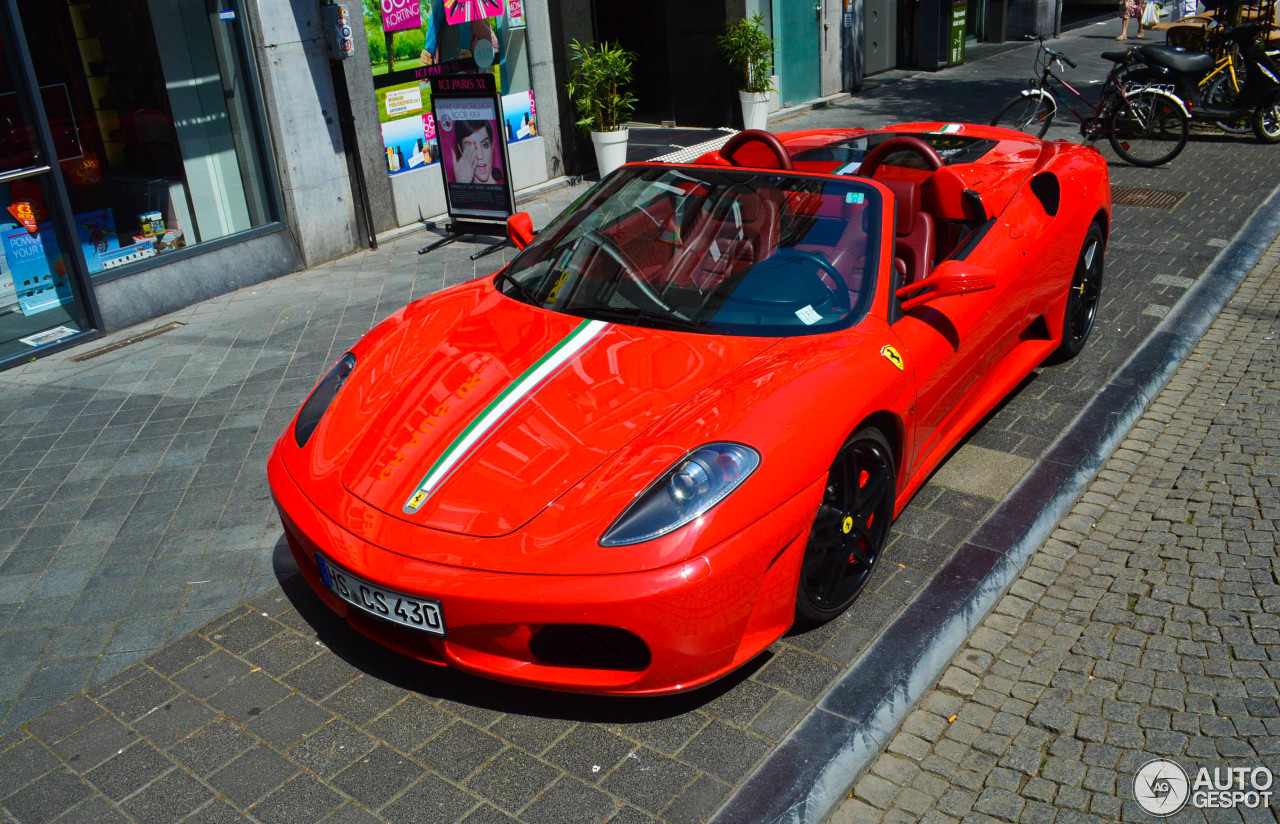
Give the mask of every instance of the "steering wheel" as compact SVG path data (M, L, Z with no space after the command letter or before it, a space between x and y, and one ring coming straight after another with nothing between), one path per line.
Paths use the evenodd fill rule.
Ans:
M754 141L763 143L774 155L778 162L780 169L790 171L794 168L788 153L776 136L767 131L752 129L748 129L738 133L728 140L720 150L719 155L734 166L740 166L733 159L740 148L747 143Z
M906 135L898 135L876 146L867 153L859 167L857 175L871 179L884 160L892 154L903 151L910 151L920 156L933 171L940 169L945 164L937 151L927 142L917 137Z
M781 275L789 277L789 265L798 262L808 262L819 270L812 273L814 277L830 295L833 305L846 315L853 310L848 290L843 286L844 279L840 272L821 253L789 247L782 247L773 255L756 267L756 272L762 267L778 270ZM794 300L763 300L756 298L745 301L762 305L789 304L794 305ZM742 300L741 296L735 295L734 300Z
M833 305L844 313L849 313L852 309L849 291L845 285L844 277L824 255L815 251L797 249L793 247L784 247L774 254L774 259L781 257L807 261L815 265L819 271L813 273L816 280L825 288L832 298Z
M597 230L593 230L584 234L583 238L591 242L594 246L619 265L627 279L631 281L647 299L663 310L680 319L688 322L689 318L666 303L651 287L640 274L638 269L612 237Z

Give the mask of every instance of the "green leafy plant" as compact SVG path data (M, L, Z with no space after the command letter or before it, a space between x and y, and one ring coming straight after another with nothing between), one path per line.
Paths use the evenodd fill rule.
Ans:
M637 55L616 44L590 42L584 45L575 40L570 44L571 58L571 74L566 90L578 114L577 125L585 130L601 132L618 131L633 111L636 99L626 87L632 82L632 71Z
M760 12L749 18L742 18L728 25L725 33L719 39L720 48L733 68L741 75L745 82L742 91L754 93L764 93L772 90L773 59L775 42L763 29L764 18Z

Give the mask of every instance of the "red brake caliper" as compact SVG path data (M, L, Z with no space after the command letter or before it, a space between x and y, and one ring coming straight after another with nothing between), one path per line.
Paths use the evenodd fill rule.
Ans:
M866 470L859 470L858 485L859 489L864 488L869 480L870 476ZM848 559L849 564L855 563L855 555L851 553ZM847 516L847 521L852 529L852 516ZM874 518L874 514L868 521L868 527ZM859 536L858 540L860 545L862 540ZM847 528L846 532L851 531Z

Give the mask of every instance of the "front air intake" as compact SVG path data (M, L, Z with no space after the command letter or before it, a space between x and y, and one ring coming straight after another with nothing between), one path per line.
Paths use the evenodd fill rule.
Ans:
M571 625L557 624L543 627L534 634L529 644L531 653L544 664L584 669L639 671L646 669L651 661L651 653L643 640L633 633L616 627L589 625Z

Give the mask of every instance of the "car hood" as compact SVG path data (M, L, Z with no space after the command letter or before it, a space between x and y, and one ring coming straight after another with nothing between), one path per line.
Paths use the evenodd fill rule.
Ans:
M491 291L452 322L396 336L396 388L365 395L359 409L360 430L341 468L343 487L370 506L411 524L479 537L497 537L520 528L638 434L718 378L764 351L774 339L702 335L588 321L523 304ZM431 547L403 548L407 553L430 561Z

